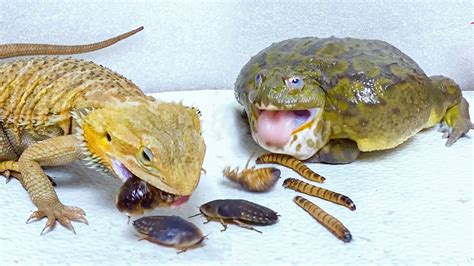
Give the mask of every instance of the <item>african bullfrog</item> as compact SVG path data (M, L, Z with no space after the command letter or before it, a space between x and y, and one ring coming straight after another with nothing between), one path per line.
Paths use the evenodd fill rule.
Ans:
M235 84L235 94L238 102L244 106L253 139L262 147L272 152L291 155L299 159L314 162L337 163L348 163L354 161L361 152L389 149L396 147L421 130L441 123L447 147L472 129L473 125L470 120L467 101L463 98L459 86L452 80L443 76L427 76L416 62L395 47L383 41L348 38L322 38L308 37L291 39L275 43L253 56L241 71Z

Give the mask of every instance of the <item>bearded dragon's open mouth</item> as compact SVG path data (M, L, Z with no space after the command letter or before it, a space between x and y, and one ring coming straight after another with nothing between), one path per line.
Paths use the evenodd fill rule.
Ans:
M256 131L256 137L260 143L270 146L283 146L289 142L292 135L310 126L321 108L310 108L312 109L294 110L276 110L256 109Z
M184 196L171 194L155 187L148 183L142 180L131 172L126 166L116 159L112 159L112 168L117 175L124 183L121 188L119 194L124 194L120 200L125 201L131 201L129 202L121 202L121 204L130 205L139 204L143 205L141 207L145 209L157 207L164 207L168 206L175 207L179 206L188 201L190 197L189 195ZM145 201L152 201L150 202L142 203ZM151 205L149 206L143 206L145 205Z

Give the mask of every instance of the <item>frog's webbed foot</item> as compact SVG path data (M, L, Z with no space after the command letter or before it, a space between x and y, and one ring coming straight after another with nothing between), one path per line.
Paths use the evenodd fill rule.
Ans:
M62 225L70 230L75 234L75 230L71 223L71 220L78 221L88 225L87 219L85 217L85 212L81 209L77 207L65 206L60 203L52 206L47 206L40 208L36 211L28 218L27 223L33 220L38 220L46 217L47 221L45 226L41 232L41 235L53 228L56 220Z
M357 146L356 142L349 139L332 139L324 146L312 157L304 162L315 163L341 164L350 163L354 161L359 157L360 151Z
M470 129L474 129L474 124L470 121L469 110L469 105L463 97L460 102L449 109L447 111L443 119L440 124L439 131L444 133L442 138L447 138L446 146L450 146L460 138L460 137L465 136Z

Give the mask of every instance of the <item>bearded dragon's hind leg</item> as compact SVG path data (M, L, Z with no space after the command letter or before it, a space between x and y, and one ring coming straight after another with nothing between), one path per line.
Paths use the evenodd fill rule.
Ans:
M13 177L17 178L21 183L21 175L19 172L19 170L18 165L16 161L3 161L5 162L0 162L0 174L6 177L6 183L8 183L11 179Z
M20 157L17 163L17 169L21 174L21 182L30 195L34 204L37 206L38 210L33 213L28 220L45 218L46 216L48 220L42 232L43 233L48 229L53 228L56 220L67 228L75 232L70 220L80 221L87 224L84 211L80 208L63 205L59 200L47 176L43 171L41 166L53 166L66 164L82 157L75 135L69 135L49 139L32 145L25 150Z

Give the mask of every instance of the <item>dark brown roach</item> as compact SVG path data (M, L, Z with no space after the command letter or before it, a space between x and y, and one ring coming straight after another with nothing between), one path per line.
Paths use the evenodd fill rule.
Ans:
M121 187L119 193L117 194L115 203L118 210L125 213L130 216L142 215L146 210L153 210L155 207L168 205L175 201L179 197L162 191L156 188L135 176L128 178Z
M350 231L337 219L326 212L318 206L310 201L300 196L296 196L294 199L295 203L309 213L310 215L331 232L338 238L344 242L351 242L352 238Z
M311 181L322 183L325 181L325 178L318 174L313 171L309 168L301 161L291 156L282 154L276 154L268 153L270 154L265 154L259 157L256 162L257 164L268 163L275 163L289 168L299 173L303 177Z
M190 222L189 222L178 216L150 216L146 217L143 217L134 221L133 224L134 228L143 236L140 240L147 240L164 246L173 247L179 250L178 253L183 252L190 248L200 246L205 237L197 226Z
M224 227L221 231L225 231L227 228L227 224L233 223L241 227L263 233L250 225L270 225L278 222L278 214L272 210L268 208L249 201L238 199L224 199L222 200L217 200L211 201L205 204L201 205L199 214L193 216L192 217L203 214L207 219L207 223L213 220L219 221Z
M352 200L348 197L339 193L334 192L320 187L314 186L303 181L293 178L287 178L283 183L283 187L292 189L298 192L304 193L308 195L317 197L349 208L351 210L356 210L356 207Z

